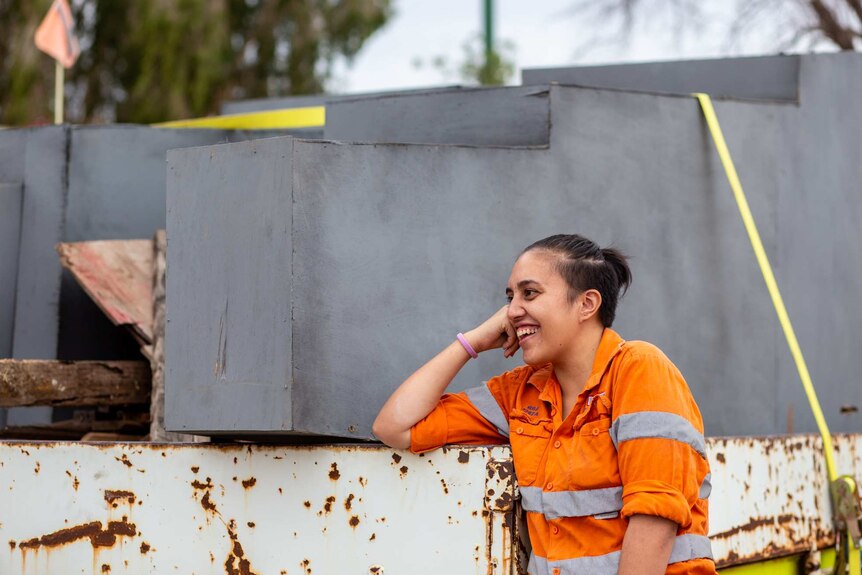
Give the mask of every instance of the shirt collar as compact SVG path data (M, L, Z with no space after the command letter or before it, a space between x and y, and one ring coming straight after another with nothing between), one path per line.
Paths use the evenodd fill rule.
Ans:
M604 328L595 356L591 373L584 390L594 388L601 380L610 363L619 352L625 342L622 337L610 328ZM533 373L527 382L535 387L541 392L553 376L553 370L551 364L547 364Z
M584 389L590 389L598 385L611 362L620 351L625 342L622 337L613 330L609 328L605 328L602 335L598 348L596 352L590 377L588 379Z

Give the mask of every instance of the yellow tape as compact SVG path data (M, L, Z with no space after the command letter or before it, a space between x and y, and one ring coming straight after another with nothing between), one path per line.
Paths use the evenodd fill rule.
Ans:
M320 106L275 110L192 119L166 122L152 124L153 127L166 128L199 128L222 129L284 129L321 127L325 125L325 106Z
M831 436L802 353L754 220L735 168L709 95L701 92L693 95L699 102L744 223L747 232L783 331L791 352L823 442L825 459L829 481L835 481L838 476L834 460L834 450ZM851 575L860 575L860 554L851 537L849 547L849 566Z

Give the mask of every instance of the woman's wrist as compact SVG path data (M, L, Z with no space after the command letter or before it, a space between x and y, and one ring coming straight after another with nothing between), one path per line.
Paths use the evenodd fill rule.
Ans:
M474 329L462 334L468 343L476 353L477 355L480 354L486 350L479 345L479 339L476 334Z
M478 353L470 341L465 334L459 332L456 337L457 340L469 356L474 359L478 358Z

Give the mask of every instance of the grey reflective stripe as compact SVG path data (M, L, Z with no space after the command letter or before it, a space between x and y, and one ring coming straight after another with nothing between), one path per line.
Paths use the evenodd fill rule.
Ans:
M603 516L598 518L610 518L608 514L620 511L623 506L622 497L623 487L615 487L587 490L546 492L540 487L527 487L521 486L520 491L522 508L526 511L536 512L544 514L547 519L555 519L561 517ZM699 489L698 497L702 499L708 498L711 491L711 474L707 474Z
M528 566L528 572L532 575L548 575L552 569L558 568L560 575L612 575L618 572L621 551L616 551L607 554L596 556L588 556L571 559L550 562L546 559L532 554ZM690 534L686 534L676 537L670 556L668 564L677 563L694 559L704 558L713 559L710 540L705 536Z
M706 499L710 496L712 488L711 481L711 473L707 473L700 487L698 497L701 499Z
M485 419L494 425L502 436L509 438L509 430L508 419L492 394L486 385L482 385L467 390L464 392L469 400Z
M580 517L611 513L622 509L622 487L614 487L576 491L563 491L551 492L543 491L541 487L520 487L522 509L529 511L543 513L547 519L555 519L561 517Z
M674 545L668 563L671 564L701 558L706 558L713 559L711 547L711 543L708 537L694 534L684 534L675 538Z
M644 411L620 415L613 423L610 430L610 435L615 447L619 449L619 444L630 440L642 438L662 438L674 440L688 444L699 453L702 457L706 458L705 441L703 434L693 427L687 419L674 413L653 411Z
M527 570L528 575L548 575L548 570L547 560L536 556L532 551L530 554Z

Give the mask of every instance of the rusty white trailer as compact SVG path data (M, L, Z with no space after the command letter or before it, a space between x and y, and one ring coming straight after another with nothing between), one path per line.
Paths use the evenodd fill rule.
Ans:
M0 565L2 575L140 573L300 575L325 574L524 574L527 545L508 447L455 446L419 456L374 445L282 446L255 444L198 444L3 442L0 446L0 541L5 542ZM712 548L717 563L729 572L804 573L798 557L814 547L825 548L835 541L820 439L809 435L757 438L710 438L708 450L713 475L710 502ZM843 471L862 476L862 434L837 436L838 464Z

